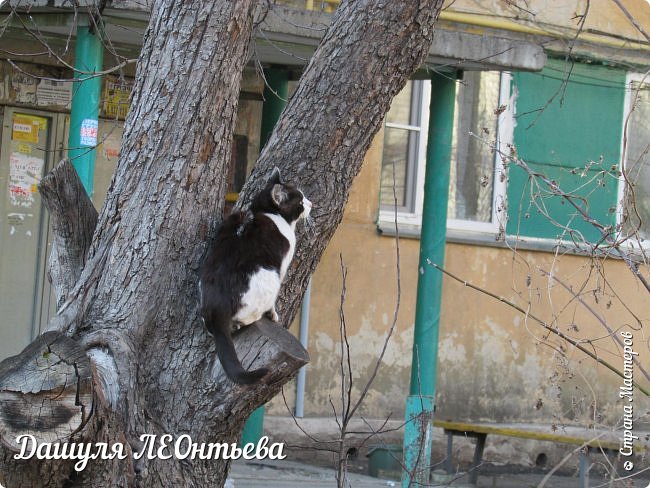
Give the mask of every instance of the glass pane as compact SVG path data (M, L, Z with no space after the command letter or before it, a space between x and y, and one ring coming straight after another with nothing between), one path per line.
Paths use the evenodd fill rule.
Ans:
M413 143L412 131L409 130L385 127L381 180L381 204L391 206L395 203L393 191L393 181L395 186L395 194L397 198L397 205L401 207L407 207L409 190L408 188L409 180L408 169L409 151Z
M627 192L626 199L624 227L627 234L634 234L638 228L640 238L645 240L650 239L650 159L648 155L650 150L650 84L632 83L632 98L634 105L634 109L630 117L628 128L626 167L627 178L631 185Z
M497 128L500 76L498 72L465 72L462 83L458 87L456 99L456 122L453 133L450 190L448 213L449 218L455 219L484 222L490 222L492 217L494 162L494 154L490 146L495 141Z
M414 82L412 81L408 81L405 87L394 97L389 111L386 117L386 122L407 125L411 124L411 115L412 97Z

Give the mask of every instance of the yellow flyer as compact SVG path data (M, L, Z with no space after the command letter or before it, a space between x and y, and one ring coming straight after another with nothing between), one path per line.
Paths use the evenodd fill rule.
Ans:
M38 143L40 129L46 129L47 121L45 118L41 117L22 114L16 114L13 116L12 133L12 140L31 143Z

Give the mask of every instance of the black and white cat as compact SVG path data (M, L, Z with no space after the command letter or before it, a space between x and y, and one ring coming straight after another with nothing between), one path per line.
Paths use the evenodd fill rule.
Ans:
M280 171L275 168L266 186L255 198L247 211L235 211L223 221L200 269L199 291L200 295L200 311L206 327L215 339L218 357L225 372L232 381L241 384L252 384L268 372L266 367L246 372L237 356L232 339L232 331L256 321L266 314L274 321L278 321L275 304L281 285L294 254L296 240L294 227L299 219L308 217L312 204L294 184L281 182Z

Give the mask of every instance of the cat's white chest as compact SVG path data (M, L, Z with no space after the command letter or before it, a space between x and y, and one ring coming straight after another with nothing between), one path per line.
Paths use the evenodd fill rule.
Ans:
M280 280L282 281L285 276L294 254L296 241L295 232L295 223L289 224L284 218L277 214L265 213L264 215L273 221L279 231L289 242L289 249L282 261L280 269Z
M260 319L265 313L273 308L279 292L281 284L281 280L276 271L261 268L250 277L249 288L242 296L240 300L240 307L233 319L237 322L246 325L250 324Z

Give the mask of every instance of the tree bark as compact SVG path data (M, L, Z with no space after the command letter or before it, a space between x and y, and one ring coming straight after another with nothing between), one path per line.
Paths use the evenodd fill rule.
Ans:
M84 268L58 314L50 321L48 338L66 337L72 350L82 349L90 360L91 378L84 376L92 403L92 415L69 428L73 440L125 445L128 459L92 460L82 472L75 472L72 461L14 460L10 449L0 451L0 482L9 486L222 486L227 475L229 460L133 459L132 452L142 449L141 435L188 434L194 443L235 442L249 413L274 396L308 359L307 353L287 330L263 322L245 329L234 341L246 368L268 367L272 372L262 383L246 386L232 385L216 362L215 348L197 315L197 271L207 244L221 215L242 70L248 58L255 4L254 0L220 1L161 0L154 3L139 62L134 92L115 178L100 215ZM280 166L286 179L296 179L314 203L315 233L301 234L296 257L281 298L280 311L286 325L296 312L305 284L340 221L352 182L393 98L422 61L431 43L433 28L442 0L401 1L368 0L343 2L241 195L245 204L264 183L272 165ZM0 395L18 393L7 386L13 372L41 349L28 350L0 365ZM62 387L60 382L34 394L43 395Z
M2 443L16 451L20 451L16 438L20 435L33 435L38 442L63 442L80 430L90 417L92 404L92 379L90 361L85 352L76 342L59 333L49 332L39 337L20 354L0 364L0 402L4 407L0 413Z

